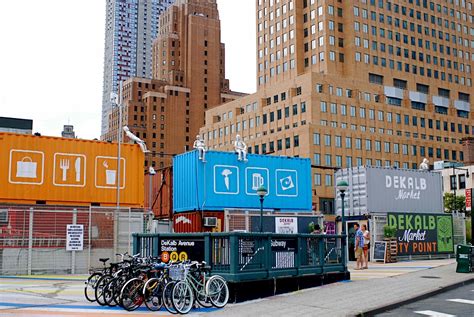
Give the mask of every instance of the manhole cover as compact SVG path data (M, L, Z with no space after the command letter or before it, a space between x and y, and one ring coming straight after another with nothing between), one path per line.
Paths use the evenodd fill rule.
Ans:
M432 279L440 279L440 277L436 276L421 276L421 278Z

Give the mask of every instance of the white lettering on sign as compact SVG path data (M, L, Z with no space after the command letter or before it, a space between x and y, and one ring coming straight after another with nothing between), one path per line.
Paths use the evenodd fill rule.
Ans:
M78 225L70 224L68 225L67 226L67 230L66 234L67 238L66 245L66 250L69 251L82 251L83 249L84 228L83 225Z
M425 178L421 178L400 176L395 176L385 175L385 182L386 188L391 188L399 190L397 196L395 196L395 200L420 200L421 196L421 191L425 191L427 188L427 183Z

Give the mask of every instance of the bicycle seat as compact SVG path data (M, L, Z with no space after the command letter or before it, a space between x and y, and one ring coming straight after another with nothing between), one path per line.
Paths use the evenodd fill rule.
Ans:
M105 266L105 263L111 258L100 258L99 260L101 263L102 261Z

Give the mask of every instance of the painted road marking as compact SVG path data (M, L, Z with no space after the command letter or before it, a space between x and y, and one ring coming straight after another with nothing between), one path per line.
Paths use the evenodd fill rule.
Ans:
M435 317L455 317L456 315L447 314L434 311L428 310L424 310L426 311L414 311L414 313L422 315L430 316Z
M469 304L474 305L474 300L458 299L447 299L447 301L455 302L460 303Z
M8 309L16 308L19 309L26 309L30 308L35 310L66 309L82 310L87 311L94 310L103 311L107 311L111 312L116 311L124 312L124 309L120 307L112 307L92 305L94 304L90 302L90 305L58 304L36 304L16 303L0 302L0 307L5 307ZM220 309L214 308L198 308L191 311L195 313L199 313L214 312ZM151 312L145 307L143 306L138 308L135 312ZM167 312L163 307L161 312Z

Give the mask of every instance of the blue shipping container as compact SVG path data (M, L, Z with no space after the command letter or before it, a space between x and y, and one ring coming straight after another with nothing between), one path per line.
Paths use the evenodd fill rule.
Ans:
M237 161L237 155L231 152L210 151L206 153L206 162L199 161L197 150L174 157L173 162L174 177L173 182L173 203L175 212L180 212L196 210L222 210L229 208L260 209L260 202L256 192L258 187L263 186L269 191L264 201L264 209L270 209L301 211L311 211L312 206L311 173L310 159L248 154L248 162Z

